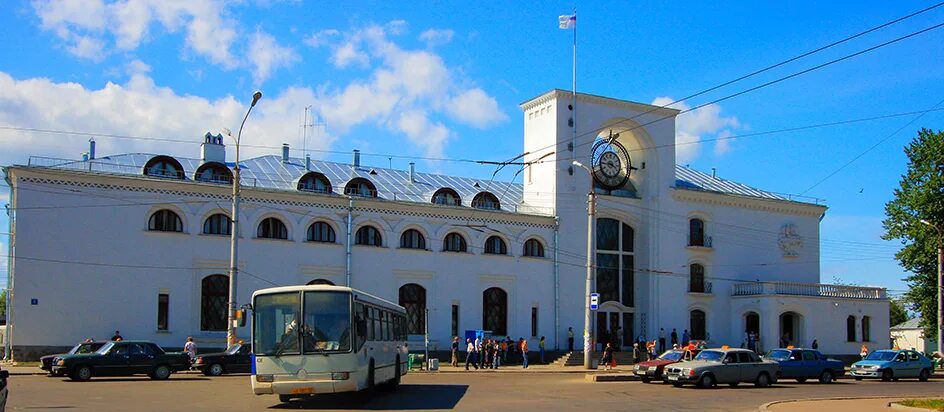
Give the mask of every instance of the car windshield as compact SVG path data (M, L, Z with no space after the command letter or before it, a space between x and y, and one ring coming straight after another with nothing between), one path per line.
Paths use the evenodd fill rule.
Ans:
M681 359L684 353L685 352L677 351L668 351L659 356L658 359L663 360L677 361Z
M870 360L889 361L893 360L897 353L892 351L876 351L871 353L866 356L865 360Z
M258 355L270 355L279 356L285 354L299 354L298 337L300 306L300 294L296 292L288 292L262 295L257 296L253 304L253 350Z
M95 353L100 354L104 354L108 353L110 349L114 346L114 342L108 342L96 351Z
M779 360L786 360L790 359L791 352L787 350L773 350L768 352L764 357L768 359Z
M699 353L695 358L695 360L708 361L720 361L724 355L724 352L706 350Z
M304 317L302 339L304 353L317 353L327 351L350 351L352 346L351 321L351 297L350 293L340 292L311 291L304 294Z
M241 346L242 345L237 344L229 347L225 352L225 353L230 354L234 354L238 351Z

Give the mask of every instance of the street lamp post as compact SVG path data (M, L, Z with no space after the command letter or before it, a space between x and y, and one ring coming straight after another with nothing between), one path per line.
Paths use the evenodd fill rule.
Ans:
M227 346L236 343L236 335L237 285L238 263L238 231L240 192L239 148L242 129L252 109L263 95L259 90L253 94L250 106L241 124L235 139L236 148L235 151L235 162L232 185L232 190L231 243L230 269L229 276L229 292L227 326Z
M938 285L937 290L938 301L937 326L938 330L937 349L938 353L944 354L944 337L941 336L944 331L944 292L944 264L944 232L942 228L922 218L920 222L933 228L938 232L938 272L937 281Z
M592 356L593 350L592 345L590 295L592 290L593 268L593 230L595 210L595 194L593 186L593 175L591 169L574 159L572 165L585 169L588 173L590 180L588 195L587 251L586 260L585 299L584 340L584 368L588 369L592 369Z

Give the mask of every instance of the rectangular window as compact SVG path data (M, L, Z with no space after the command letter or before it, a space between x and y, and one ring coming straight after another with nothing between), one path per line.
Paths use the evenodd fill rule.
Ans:
M169 295L165 293L160 293L158 296L158 306L157 329L160 331L168 331L169 300Z
M622 258L622 296L621 296L623 305L630 307L634 307L634 256L630 255L623 255Z
M538 307L531 307L531 337L538 337Z
M620 296L619 281L619 255L611 254L597 253L597 263L596 289L600 296L600 303L611 301L619 301Z
M454 337L459 335L459 306L455 304L452 305L451 320L451 335Z

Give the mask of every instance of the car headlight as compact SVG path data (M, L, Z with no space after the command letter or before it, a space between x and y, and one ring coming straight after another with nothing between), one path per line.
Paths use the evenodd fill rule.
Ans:
M879 369L879 365L868 365L864 367L867 369L874 370Z
M640 365L635 365L633 369L635 371L639 371L641 369Z
M349 372L333 372L331 375L331 379L334 380L345 380L349 379Z
M259 382L265 383L269 383L273 382L274 378L273 375L256 375L256 381Z
M65 362L64 360L60 359L56 362L57 367L58 366L64 366Z

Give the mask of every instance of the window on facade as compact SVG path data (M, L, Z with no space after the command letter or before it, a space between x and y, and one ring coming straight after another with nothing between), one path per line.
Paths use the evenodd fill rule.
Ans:
M226 275L211 275L204 278L201 283L201 331L226 331L227 311L229 280Z
M847 342L854 342L856 339L856 321L854 316L851 315L847 317L846 325L847 329Z
M348 182L344 190L345 195L364 197L377 197L378 195L376 188L369 180L362 178L356 178Z
M184 175L183 168L177 160L168 156L156 156L149 160L144 167L144 174L148 176L177 179L184 179Z
M523 252L523 256L538 257L544 257L544 248L542 244L539 240L535 239L528 239L524 244Z
M418 249L425 250L426 246L425 237L417 230L413 229L409 229L404 232L401 236L400 243L400 248L414 249Z
M458 252L467 252L467 244L463 236L458 233L453 232L446 235L443 241L443 251Z
M597 223L597 263L596 290L600 295L600 303L611 301L620 302L624 305L630 307L634 306L634 231L631 227L616 220L607 218L598 218Z
M690 323L691 339L696 340L704 340L706 335L706 316L704 311L698 310L694 310L690 312Z
M500 203L497 197L491 193L487 192L481 192L476 195L473 199L471 204L473 208L485 209L490 210L501 210Z
M862 337L862 342L870 342L870 316L863 316L861 321Z
M231 219L226 214L218 213L212 215L205 220L203 227L203 233L213 235L224 235L228 236L231 235L232 225Z
M503 336L507 334L507 294L504 290L494 287L485 290L483 293L483 330L492 331L492 335Z
M399 297L398 304L406 309L407 317L407 334L425 334L426 296L426 289L419 285L413 283L404 285L399 288Z
M491 236L486 240L485 247L485 254L494 254L507 255L507 248L505 243L503 239L498 236Z
M440 205L457 206L461 206L461 199L458 194L458 193L451 189L447 188L442 188L435 192L432 198L432 203Z
M538 307L531 307L531 337L538 337Z
M307 241L315 242L336 243L336 237L335 232L331 225L325 222L318 221L310 225L307 231Z
M318 193L332 193L332 188L329 180L323 174L315 172L309 172L300 178L297 185L297 190L302 191Z
M690 265L690 277L689 292L698 293L706 293L705 271L704 267L700 264L695 263Z
M222 183L231 184L233 178L232 171L227 167L221 163L215 162L207 162L200 166L195 173L194 179L198 181L212 183Z
M705 223L700 219L694 218L690 219L689 232L689 246L706 246L705 239Z
M451 308L451 336L459 336L459 305L453 304Z
M151 215L148 226L148 230L152 231L175 232L183 232L183 226L181 218L174 212L167 209L163 209L157 211Z
M355 244L360 245L365 245L381 247L382 245L382 240L380 232L372 226L367 225L358 229L355 235Z
M310 281L305 285L321 285L336 286L334 285L336 284L329 280L325 279L317 279Z
M162 331L167 331L169 326L169 295L165 293L158 293L158 305L157 309L158 314L157 319L157 330Z
M287 228L283 222L276 218L272 217L263 220L259 225L257 231L257 238L280 239L284 240L288 238Z

